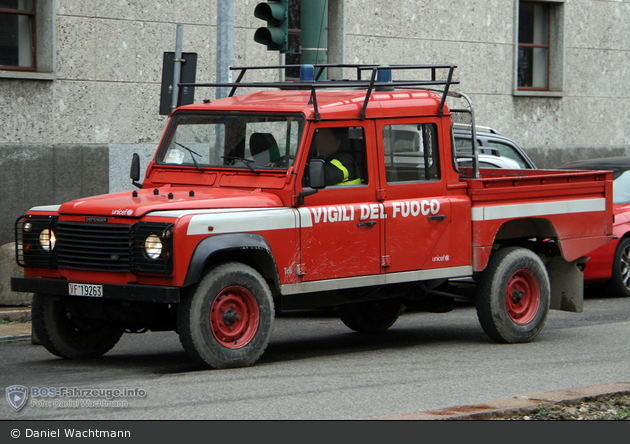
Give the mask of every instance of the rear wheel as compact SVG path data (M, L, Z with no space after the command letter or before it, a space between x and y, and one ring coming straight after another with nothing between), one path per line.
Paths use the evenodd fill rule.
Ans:
M370 301L346 304L335 307L338 314L343 323L349 328L355 331L369 333L385 331L391 327L405 310L405 306L397 299L386 299L384 300Z
M63 297L57 297L41 294L35 294L32 303L32 320L34 333L38 340L48 351L57 356L72 359L86 359L100 357L116 345L123 333L123 329L112 325L105 321L89 320L72 313L69 309Z
M615 295L625 297L630 297L630 238L623 238L618 243L613 260L612 276L607 285L608 290Z
M493 253L484 272L480 275L476 304L478 318L482 327L488 336L497 342L508 343L528 342L534 339L542 330L549 311L550 295L549 279L545 266L536 254L526 248L508 247Z
M178 331L181 343L190 356L199 362L211 368L223 368L248 366L258 360L266 348L273 328L274 306L270 290L264 278L254 269L246 265L238 263L227 263L218 266L207 273L193 294L183 299L178 308Z

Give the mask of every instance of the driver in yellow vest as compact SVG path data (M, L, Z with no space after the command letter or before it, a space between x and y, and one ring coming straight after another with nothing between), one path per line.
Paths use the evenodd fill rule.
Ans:
M341 140L332 128L319 128L315 134L315 142L317 153L326 163L326 186L347 185L357 185L361 184L361 179L359 175L359 168L350 153L338 152L341 145Z

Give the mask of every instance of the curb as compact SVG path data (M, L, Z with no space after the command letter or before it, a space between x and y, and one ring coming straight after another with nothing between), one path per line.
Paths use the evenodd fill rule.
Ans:
M0 307L0 321L5 321L0 324L0 342L6 342L20 340L27 340L32 339L31 315L31 311L30 307Z
M31 321L31 311L30 307L26 307L22 308L18 307L0 307L0 320L8 322L26 323Z
M377 419L382 420L480 420L498 419L508 416L533 413L543 403L548 406L561 405L570 405L575 404L581 400L616 394L630 394L630 381L618 383L595 385L576 388L520 395L513 398L493 401L485 403L458 406L429 411L391 416Z

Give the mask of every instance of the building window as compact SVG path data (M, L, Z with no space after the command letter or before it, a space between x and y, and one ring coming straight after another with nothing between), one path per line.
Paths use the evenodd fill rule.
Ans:
M55 79L55 31L56 1L44 0L0 0L0 78L51 80Z
M516 92L562 92L564 83L564 3L557 1L518 1L518 14L516 64Z
M35 33L36 27L35 0L0 0L0 69L31 70L36 70L36 51L35 46L36 42Z
M549 82L549 5L544 3L520 2L519 7L519 29L518 52L518 88L531 88L547 90Z

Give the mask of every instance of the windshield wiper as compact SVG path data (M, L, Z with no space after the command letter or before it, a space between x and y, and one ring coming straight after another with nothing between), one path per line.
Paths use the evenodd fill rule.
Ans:
M235 161L240 161L245 164L248 168L258 175L260 175L260 172L254 167L250 164L255 162L255 160L242 158L243 157L227 156L222 156L222 159L230 160L232 161L237 160Z
M199 171L202 171L194 156L195 155L202 157L202 155L183 145L177 142L173 142L177 145L183 148L189 152L193 161L194 164Z

